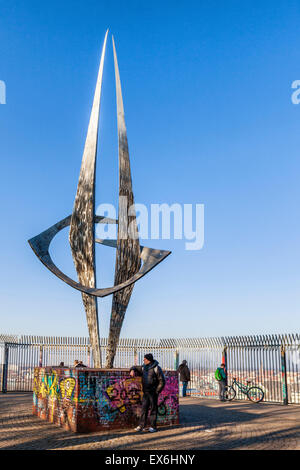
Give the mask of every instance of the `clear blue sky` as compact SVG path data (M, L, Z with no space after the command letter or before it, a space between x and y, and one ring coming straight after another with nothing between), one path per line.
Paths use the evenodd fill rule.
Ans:
M200 252L186 251L181 240L158 240L148 245L172 250L172 255L135 286L122 331L123 337L182 337L262 334L299 331L300 282L300 193L299 182L300 160L300 107L291 103L291 83L300 78L300 1L207 1L56 1L0 1L0 80L6 81L7 105L0 105L1 198L0 269L1 332L42 335L87 336L87 329L81 295L51 274L38 260L26 241L71 213L74 200L104 34L108 27L115 38L122 84L136 203L201 203L205 205L205 245ZM97 173L97 202L116 202L117 182L117 140L114 77L111 39L109 35L104 74ZM76 277L65 230L54 241L51 252L60 269ZM99 283L106 286L113 282L114 253L100 246L97 250L97 271ZM107 336L112 298L99 300L100 335Z

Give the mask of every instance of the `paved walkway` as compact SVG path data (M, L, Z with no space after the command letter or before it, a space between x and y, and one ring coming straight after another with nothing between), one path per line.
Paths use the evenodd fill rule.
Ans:
M285 406L262 403L254 404L243 402L222 403L214 400L191 398L187 397L180 400L180 425L169 428L163 428L154 435L144 431L141 435L132 430L126 431L99 432L88 434L73 434L54 425L41 420L31 414L32 393L9 393L0 395L0 449L11 449L22 450L28 449L51 450L63 449L67 450L98 449L130 450L135 449L160 450L231 449L287 449L300 450L300 406Z

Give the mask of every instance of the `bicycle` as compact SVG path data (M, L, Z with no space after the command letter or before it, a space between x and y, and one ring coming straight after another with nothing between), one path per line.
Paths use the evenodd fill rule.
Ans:
M251 383L251 381L247 381L247 385L245 385L237 381L234 377L231 385L225 387L225 393L224 395L226 400L231 401L236 397L236 391L233 385L236 385L239 390L245 395L246 395L249 400L255 403L258 403L262 401L264 397L264 393L262 389L260 387L256 386L249 386Z

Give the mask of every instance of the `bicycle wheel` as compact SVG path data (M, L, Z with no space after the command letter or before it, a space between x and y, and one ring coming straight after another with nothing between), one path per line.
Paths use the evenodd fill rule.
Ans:
M235 398L236 394L236 393L235 389L231 386L226 386L224 396L226 400L231 401Z
M258 403L262 401L264 397L264 393L262 389L258 387L254 386L252 387L250 387L247 393L248 398L253 402Z

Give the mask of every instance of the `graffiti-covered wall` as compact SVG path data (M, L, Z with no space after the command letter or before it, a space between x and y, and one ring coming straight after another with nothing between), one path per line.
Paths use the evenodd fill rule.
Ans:
M33 413L41 418L57 424L75 432L89 432L103 429L118 428L130 428L138 423L143 395L141 377L130 378L129 370L115 369L110 370L53 368L49 367L42 368L36 367L34 374L33 405ZM179 420L178 387L178 377L175 371L165 371L166 385L159 397L157 425L164 425L177 424Z

